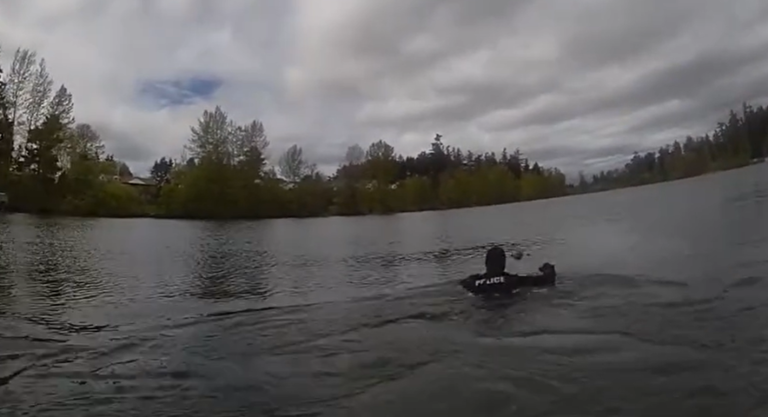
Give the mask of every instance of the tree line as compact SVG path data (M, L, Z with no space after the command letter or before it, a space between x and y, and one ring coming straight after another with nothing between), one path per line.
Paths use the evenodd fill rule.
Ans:
M719 122L714 130L702 136L687 136L682 143L677 140L654 151L643 153L636 152L623 167L594 174L588 179L580 172L578 184L573 188L573 192L589 192L641 185L692 177L711 172L741 167L754 162L764 161L768 153L768 108L761 105L755 107L747 103L742 103L741 115L731 108L726 122Z
M713 134L674 143L655 152L637 154L622 168L597 174L588 179L582 174L577 185L569 185L563 172L528 160L520 151L474 152L446 144L439 133L432 140L428 149L414 156L403 156L382 139L372 143L366 148L354 144L347 149L344 161L330 177L322 174L296 143L279 156L275 165L270 164L270 144L264 124L256 119L242 123L234 120L219 106L203 112L191 131L179 158L161 157L151 167L151 180L139 186L127 182L134 177L128 165L108 153L95 127L75 121L73 96L62 83L55 91L44 61L33 50L18 48L7 73L0 68L0 190L8 194L10 209L22 212L93 216L148 216L186 218L261 218L375 214L467 207L518 202L675 179L738 166L765 156L768 136L768 109L761 106L754 108L745 104L741 116L731 111L729 121L719 124Z

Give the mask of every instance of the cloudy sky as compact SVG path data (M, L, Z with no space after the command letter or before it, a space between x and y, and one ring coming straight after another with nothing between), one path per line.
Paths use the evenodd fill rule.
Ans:
M45 58L55 82L66 84L75 95L76 117L99 128L109 150L141 172L162 155L178 156L201 110L220 104L231 116L244 122L256 118L266 123L274 157L296 142L314 162L329 171L340 162L348 145L385 139L403 154L426 149L435 133L442 133L446 143L474 150L520 149L528 156L571 173L608 166L638 150L657 148L662 143L709 130L725 113L745 100L759 102L768 95L768 1L762 0L123 0L0 0L0 41L5 69L16 46L29 47Z

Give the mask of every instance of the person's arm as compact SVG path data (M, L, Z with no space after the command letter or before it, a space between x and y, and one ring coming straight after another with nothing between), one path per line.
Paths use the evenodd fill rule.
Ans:
M522 284L519 276L515 274L511 274L507 272L503 273L504 280L503 284L504 292L513 292L520 288Z
M540 267L541 274L531 275L522 275L518 276L519 285L524 286L539 287L556 285L556 273L553 265L546 263Z
M539 287L555 285L555 278L548 275L544 274L542 275L524 275L518 276L518 281L520 286Z

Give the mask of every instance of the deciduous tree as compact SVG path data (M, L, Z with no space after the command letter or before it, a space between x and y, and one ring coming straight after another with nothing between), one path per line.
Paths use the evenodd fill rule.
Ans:
M302 148L295 144L294 144L285 151L278 161L278 168L282 177L292 182L297 182L307 176L313 176L316 172L316 165L305 160Z

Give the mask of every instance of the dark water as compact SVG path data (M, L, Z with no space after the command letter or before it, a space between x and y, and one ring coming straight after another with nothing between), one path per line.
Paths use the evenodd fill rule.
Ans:
M141 220L40 219L27 216L0 217L0 415L50 416L331 416L755 416L768 414L768 164L745 169L678 182L602 194L479 209L379 217L224 223ZM546 260L556 263L562 279L557 287L529 293L517 301L484 302L465 295L454 281L481 268L484 245L494 241L525 248L532 256L510 266L528 272Z

